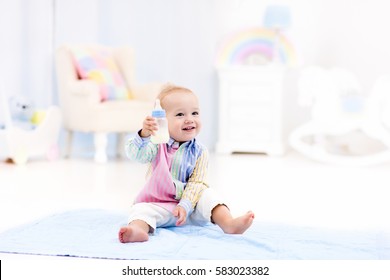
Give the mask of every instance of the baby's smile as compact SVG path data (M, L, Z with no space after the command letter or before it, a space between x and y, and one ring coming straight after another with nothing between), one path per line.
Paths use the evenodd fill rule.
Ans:
M193 126L187 126L183 128L183 130L188 131L194 130L196 128Z

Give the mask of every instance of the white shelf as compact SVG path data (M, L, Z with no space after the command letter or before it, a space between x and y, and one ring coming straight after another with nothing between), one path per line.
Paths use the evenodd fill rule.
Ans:
M266 65L264 66L236 66L221 68L218 69L219 86L219 102L218 139L216 149L219 153L245 152L264 153L271 155L282 155L285 149L282 137L283 126L282 119L282 101L284 70L283 66L277 65Z

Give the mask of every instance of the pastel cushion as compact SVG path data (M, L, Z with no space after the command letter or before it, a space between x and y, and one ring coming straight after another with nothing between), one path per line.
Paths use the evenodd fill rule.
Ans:
M78 74L81 79L88 79L96 81L100 88L101 101L127 99L131 99L132 97L130 92L127 88L123 77L110 52L107 48L95 46L97 47L74 47L70 49L73 56L76 69Z

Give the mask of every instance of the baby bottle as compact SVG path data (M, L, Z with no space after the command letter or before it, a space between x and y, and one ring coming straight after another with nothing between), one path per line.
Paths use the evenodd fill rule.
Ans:
M166 117L166 111L161 108L160 101L159 99L156 99L155 104L154 110L152 112L152 117L156 118L158 126L158 130L156 132L155 130L155 135L151 135L151 142L155 144L167 143L169 140L168 123Z

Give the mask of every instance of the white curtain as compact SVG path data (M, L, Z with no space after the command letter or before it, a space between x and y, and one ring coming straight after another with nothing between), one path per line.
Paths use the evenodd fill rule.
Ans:
M0 0L0 55L1 53L0 76L7 96L20 95L26 96L33 104L36 108L45 107L53 103L53 14L54 0Z

